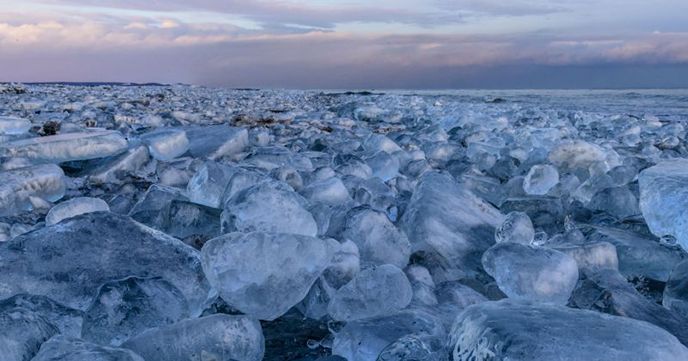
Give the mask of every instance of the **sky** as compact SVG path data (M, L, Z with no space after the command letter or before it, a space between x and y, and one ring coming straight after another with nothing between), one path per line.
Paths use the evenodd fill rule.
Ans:
M370 88L609 88L688 87L688 0L342 0L0 0L0 81L103 81L185 83L213 86L242 87L355 89Z

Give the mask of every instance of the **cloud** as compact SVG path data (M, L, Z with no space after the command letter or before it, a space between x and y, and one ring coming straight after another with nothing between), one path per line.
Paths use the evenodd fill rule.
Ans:
M341 23L387 23L410 24L425 26L433 26L443 24L459 23L462 19L456 14L450 14L439 9L428 9L422 10L391 6L384 7L358 4L340 5L333 3L326 5L312 5L302 1L226 0L197 0L192 2L184 0L169 0L161 1L139 0L35 0L43 3L57 5L93 6L103 8L111 8L158 12L179 12L200 11L213 12L223 14L239 15L269 27L286 26L290 24L315 28L330 29Z

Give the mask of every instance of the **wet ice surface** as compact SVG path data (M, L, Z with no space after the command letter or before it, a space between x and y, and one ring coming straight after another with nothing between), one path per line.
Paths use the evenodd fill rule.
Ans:
M688 91L565 91L349 92L210 89L186 86L13 86L0 94L0 348L3 360L243 361L248 360L451 361L466 360L684 360L688 358L688 220L688 149L687 145Z

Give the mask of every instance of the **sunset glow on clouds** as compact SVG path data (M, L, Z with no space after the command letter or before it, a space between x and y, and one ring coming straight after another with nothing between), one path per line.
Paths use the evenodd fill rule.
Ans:
M666 86L677 86L677 82L688 80L688 2L677 0L640 1L600 0L569 1L425 0L339 1L325 0L258 1L183 0L5 0L0 3L0 80L33 81L132 81L185 82L211 85L297 87L473 87L483 84L487 87L565 86L580 73L607 76L610 87L627 86L622 82L630 72L639 74L639 86L662 86L662 78L673 72ZM549 74L562 78L551 84L543 81ZM604 79L599 79L592 86L604 86Z

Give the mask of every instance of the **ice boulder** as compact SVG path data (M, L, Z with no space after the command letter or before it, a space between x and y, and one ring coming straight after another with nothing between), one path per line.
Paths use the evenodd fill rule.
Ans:
M0 301L0 310L22 309L36 314L58 329L59 333L65 335L75 337L79 337L81 334L83 319L83 312L65 306L45 296L41 296L25 294L19 294L14 296Z
M128 217L106 212L96 212L78 216L17 237L0 245L0 299L23 293L46 295L67 306L81 310L87 309L98 292L99 286L106 282L133 276L145 278L160 277L178 288L187 300L192 314L198 314L209 293L209 286L203 274L198 252L178 240L133 221Z
M502 223L504 217L498 210L472 193L465 187L459 184L449 175L432 172L423 175L411 198L406 210L401 220L402 228L407 235L412 246L412 250L431 250L442 256L451 266L468 271L474 271L480 269L480 255L494 243L494 233L497 226Z
M4 172L0 172L0 216L8 216L17 214L32 209L36 199L47 201L55 201L63 197L65 190L65 181L64 173L60 167L50 164L16 169Z
M130 350L126 349L102 346L84 341L77 338L66 337L62 335L58 335L45 342L41 347L39 352L31 361L136 361L145 361L142 357Z
M523 182L523 189L527 194L534 195L546 195L553 187L559 183L559 174L556 168L550 165L534 165L528 172Z
M15 157L28 159L35 163L57 163L80 160L85 160L109 157L126 151L128 147L128 141L117 131L95 131L91 132L68 133L35 138L17 140L0 145L0 157Z
M14 307L14 305L5 305L0 311L0 346L1 355L3 361L29 361L37 353L42 343L59 333L58 328L39 314L41 313L22 307Z
M618 259L618 268L621 273L628 278L640 277L665 282L676 265L688 257L688 254L679 247L664 244L645 235L621 229L599 226L595 226L593 232L587 236L588 242L608 242L615 246Z
M212 125L208 126L194 126L185 128L185 132L189 142L189 153L194 157L206 157L209 159L217 159L226 156L232 156L244 150L249 145L248 132L246 129L231 127L224 125Z
M162 161L170 161L180 156L189 150L189 141L186 135L186 132L180 129L172 128L161 128L150 133L144 134L142 137L142 142L148 146L151 155L156 159Z
M358 246L363 266L387 264L391 264L401 268L405 267L409 259L411 247L407 237L404 233L397 229L384 213L372 209L364 206L352 209L346 215L344 230L342 234L343 238L353 241Z
M638 178L640 190L640 209L652 233L659 237L670 235L674 237L683 248L688 250L688 159L676 159L662 162L641 172Z
M150 329L126 341L121 347L133 350L147 361L181 361L194 360L232 361L236 360L247 361L261 361L264 355L265 343L261 326L259 322L245 316L232 316L221 314L217 314L196 319L187 319L171 325Z
M668 332L652 324L627 318L603 314L591 311L573 309L561 306L525 303L511 300L504 300L493 302L486 302L469 307L457 317L450 333L447 349L452 361L490 360L499 361L657 361L676 361L688 359L688 349Z
M17 117L9 116L0 116L0 135L20 135L26 133L31 127L31 123L29 120Z
M105 211L110 211L109 207L107 203L101 199L89 197L76 197L64 202L62 202L51 208L46 217L46 225L53 225L65 219L87 213Z
M119 345L128 338L136 335L150 328L171 324L189 317L189 311L186 299L180 291L168 282L158 278L143 279L131 277L121 280L108 282L101 286L94 301L84 313L82 336L85 340L107 345Z
M306 209L307 201L284 183L276 181L264 181L234 195L225 203L222 215L222 232L227 233L236 231L243 232L263 231L277 233L289 233L310 236L315 236L318 230L317 225L311 213Z
M341 287L333 296L328 307L328 313L336 320L347 321L387 315L401 310L409 304L413 295L413 290L407 277L402 270L392 265L384 265L370 268L361 271L348 283Z
M495 240L497 243L508 242L518 243L527 245L532 243L535 233L532 223L528 215L523 212L514 211L507 214L503 222L495 231Z
M494 277L500 289L510 298L560 304L566 304L570 295L578 280L579 275L577 263L570 255L551 249L506 242L497 244L486 251L481 260L487 273Z
M282 315L304 298L315 281L330 264L339 246L335 240L323 240L303 235L256 232L250 233L231 233L210 240L202 247L202 258L203 268L210 283L219 293L223 300L233 307L253 317L264 320L273 320Z
M644 296L617 271L608 269L588 274L578 285L571 298L570 305L578 308L594 310L600 312L631 318L651 323L658 326L674 335L683 345L688 345L688 330L685 326L686 318L665 308Z
M343 356L347 361L363 361L376 360L381 353L391 344L398 340L408 336L413 336L438 340L443 340L446 335L446 331L439 319L425 311L409 309L387 316L365 319L347 322L343 329L335 334L332 350L333 355ZM436 348L429 351L438 351Z
M683 261L676 266L672 272L666 284L663 296L662 302L665 307L679 314L688 320L688 261Z

